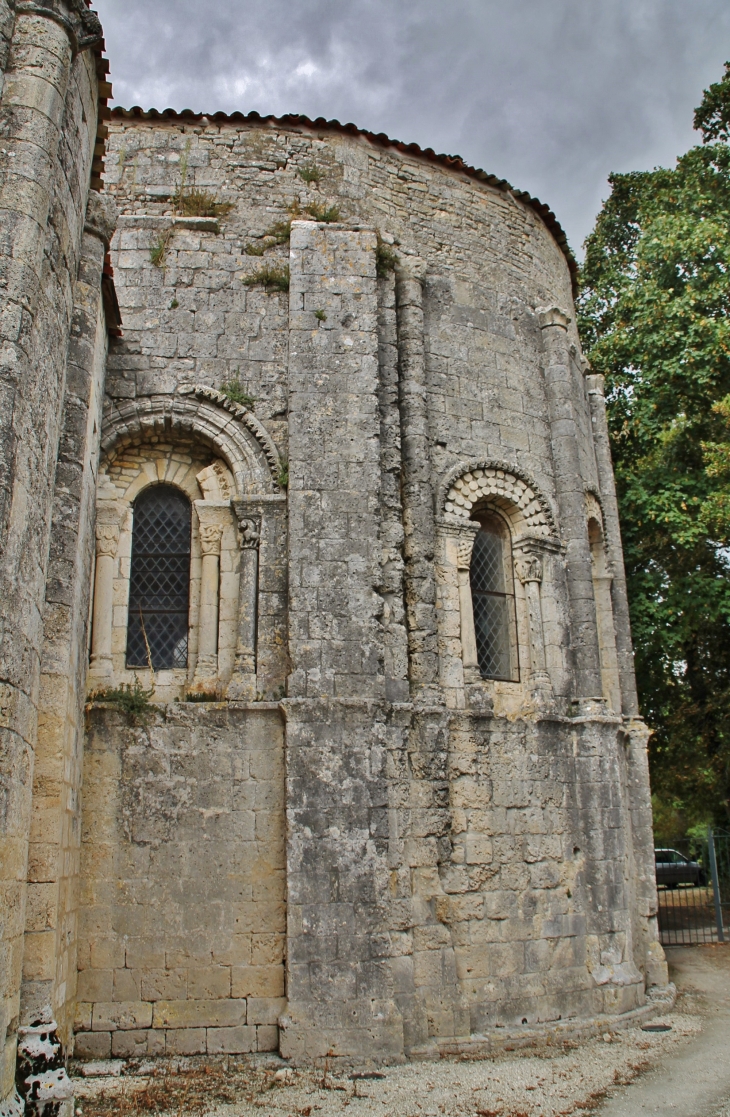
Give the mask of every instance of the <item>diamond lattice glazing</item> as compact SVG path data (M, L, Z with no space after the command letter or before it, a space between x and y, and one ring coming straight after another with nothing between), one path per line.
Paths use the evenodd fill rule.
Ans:
M475 537L470 568L470 580L472 595L478 661L481 675L486 678L512 679L510 627L510 611L513 599L505 591L504 541L498 531L482 528Z
M148 667L148 643L154 670L187 666L187 650L191 515L190 503L184 495L170 486L158 485L143 492L135 504L129 603L127 650L127 667Z

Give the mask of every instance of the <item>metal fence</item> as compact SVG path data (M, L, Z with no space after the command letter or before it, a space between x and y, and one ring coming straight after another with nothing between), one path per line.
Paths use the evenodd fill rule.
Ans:
M662 945L687 945L728 941L730 937L730 833L723 830L709 830L704 838L682 838L666 844L666 848L671 848L701 866L697 884L680 883L672 884L662 883L658 878L658 922Z

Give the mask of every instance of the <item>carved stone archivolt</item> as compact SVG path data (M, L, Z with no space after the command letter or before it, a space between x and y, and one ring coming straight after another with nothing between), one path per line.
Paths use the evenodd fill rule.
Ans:
M528 534L549 537L555 537L555 523L549 504L528 476L516 467L503 462L475 461L461 464L450 471L442 483L440 490L439 504L446 522L469 521L474 506L485 500L502 501L519 511L523 526L522 530Z

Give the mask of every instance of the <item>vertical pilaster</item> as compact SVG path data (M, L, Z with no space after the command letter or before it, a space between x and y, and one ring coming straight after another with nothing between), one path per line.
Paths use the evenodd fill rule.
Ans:
M396 281L396 294L399 364L399 394L402 453L402 497L404 530L405 594L409 656L409 675L412 697L422 702L440 704L444 699L438 687L438 650L436 608L434 499L432 490L427 395L427 382L424 341L423 293L422 282L418 277L405 271L398 271Z
M584 483L581 472L579 448L579 427L576 414L578 395L582 386L576 381L571 364L567 329L570 319L565 312L555 307L537 309L546 359L544 371L556 481L561 533L566 542L566 560L574 666L575 698L602 703L602 686L590 550L587 527Z
M405 623L403 546L404 538L401 486L402 459L399 409L398 340L394 275L390 273L377 281L378 294L379 388L381 468L381 519L380 534L382 547L380 592L384 605L382 622L384 631L386 692L388 699L404 701L409 697L408 674L408 641Z
M386 723L382 601L375 588L380 579L381 544L379 534L381 471L375 232L294 221L290 251L289 416L289 647L291 670L285 702L287 750L288 1013L281 1023L281 1050L287 1057L308 1059L328 1055L392 1060L403 1053L402 1024L393 999L392 964L385 947L389 894Z
M635 676L628 601L616 493L609 438L604 390L604 377L591 371L588 365L586 371L586 384L591 417L594 447L605 520L608 559L613 578L611 597L621 695L621 712L628 717L636 717L639 713Z
M86 42L85 29L97 18L59 0L54 11L19 1L15 6L15 18L0 103L0 206L3 228L0 256L0 545L3 561L0 573L0 668L3 713L0 738L0 873L4 910L0 938L0 1108L13 1092L25 915L27 860L39 683L43 607L56 458L63 405L66 348L72 310L72 289L80 244L93 142L88 134L82 138L79 172L84 196L64 199L60 220L73 213L75 221L66 250L45 252L54 233L49 228L56 188L66 187L58 158L74 52ZM7 30L7 7L0 14Z
M38 735L36 748L28 866L28 899L25 930L23 983L21 993L21 1024L40 1019L56 1022L63 1045L70 1041L76 984L76 965L80 829L79 802L90 597L94 550L95 484L107 340L101 285L104 254L114 229L116 210L113 200L90 192L78 274L74 290L74 306L62 424L55 481L49 559L43 616L44 629L38 707ZM114 546L123 510L110 504L97 523L106 545ZM111 637L111 602L107 615Z

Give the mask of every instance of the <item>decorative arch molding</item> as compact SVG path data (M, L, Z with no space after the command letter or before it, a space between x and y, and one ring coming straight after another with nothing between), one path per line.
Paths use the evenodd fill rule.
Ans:
M555 540L557 536L554 517L548 502L530 476L513 464L501 461L474 460L460 463L449 471L440 484L438 494L438 511L447 523L459 524L470 520L471 510L477 501L490 497L504 500L519 510L525 531L530 535Z
M263 427L245 407L234 403L217 390L197 385L176 396L153 396L114 405L103 419L100 450L109 457L120 447L153 437L198 436L209 444L228 466L233 476L238 498L254 494L277 494L281 492L278 477L281 465L275 445Z
M590 487L586 487L585 491L586 517L589 522L592 519L596 520L601 529L603 549L607 552L608 546L605 511L600 493L594 488Z

